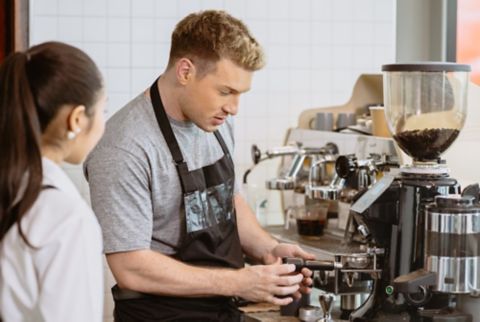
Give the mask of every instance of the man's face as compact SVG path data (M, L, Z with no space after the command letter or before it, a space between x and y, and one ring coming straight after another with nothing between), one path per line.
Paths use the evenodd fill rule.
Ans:
M185 91L181 101L181 109L186 119L191 121L204 130L208 132L213 132L223 123L228 115L234 115L238 112L239 96L250 89L253 72L244 69L238 66L228 59L221 59L216 64L216 68L201 77L194 75L185 86Z

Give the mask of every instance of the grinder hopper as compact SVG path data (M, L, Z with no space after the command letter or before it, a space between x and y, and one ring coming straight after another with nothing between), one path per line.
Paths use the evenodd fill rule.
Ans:
M384 101L386 118L393 137L399 146L407 155L411 156L415 167L427 166L428 167L437 166L440 157L456 139L464 125L467 109L466 99L467 95L468 77L471 66L445 62L437 63L428 62L426 63L407 63L382 65L382 70L384 74Z

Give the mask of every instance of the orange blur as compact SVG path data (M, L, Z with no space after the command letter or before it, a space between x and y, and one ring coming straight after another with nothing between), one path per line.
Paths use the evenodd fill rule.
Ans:
M461 63L470 64L472 67L471 80L480 86L480 1L476 0L458 0L457 5L458 5L457 12L457 62Z

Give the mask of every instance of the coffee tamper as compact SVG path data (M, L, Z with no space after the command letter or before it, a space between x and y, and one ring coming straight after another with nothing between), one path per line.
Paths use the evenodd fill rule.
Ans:
M323 317L318 320L317 322L331 322L333 321L331 317L331 311L333 306L334 296L333 294L325 293L327 294L323 294L319 295L319 302L323 311Z

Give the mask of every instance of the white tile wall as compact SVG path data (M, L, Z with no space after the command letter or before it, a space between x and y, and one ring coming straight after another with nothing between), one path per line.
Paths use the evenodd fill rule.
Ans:
M256 142L261 149L282 144L286 128L295 126L300 112L307 108L340 104L348 101L354 82L360 73L379 72L381 64L394 61L395 27L395 0L250 0L244 1L222 0L170 0L31 0L31 45L48 40L60 40L79 46L93 57L104 73L108 89L108 113L111 115L151 83L165 68L168 56L170 34L176 22L188 13L203 9L225 9L235 16L244 20L264 47L268 58L268 65L254 77L253 90L242 98L236 124L236 150L235 157L239 174L250 165L250 145ZM88 188L82 177L80 167L67 166L68 172L76 182L84 196L88 197ZM260 183L276 169L270 165L256 169L250 178ZM111 309L106 309L106 319L111 320Z

